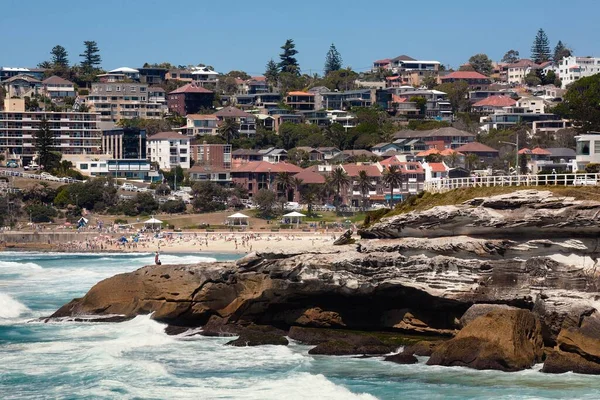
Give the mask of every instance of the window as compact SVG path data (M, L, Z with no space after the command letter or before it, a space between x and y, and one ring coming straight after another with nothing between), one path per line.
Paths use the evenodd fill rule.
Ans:
M106 90L107 92L111 92L112 90L112 86L106 86Z
M577 144L577 155L589 155L590 153L590 142L588 141L578 141Z
M594 143L594 153L596 154L600 154L600 140L595 140Z
M136 92L136 87L135 86L131 86L130 89L131 92Z
M92 163L90 167L93 168L97 168L97 163Z
M120 86L116 86L116 91L119 92L121 91L121 87Z
M79 169L83 170L87 170L88 168L88 164L80 164L80 168Z

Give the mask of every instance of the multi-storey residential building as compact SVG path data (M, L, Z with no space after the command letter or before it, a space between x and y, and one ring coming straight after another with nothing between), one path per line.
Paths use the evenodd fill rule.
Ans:
M475 112L490 114L488 113L495 113L501 111L506 107L512 107L516 105L517 101L510 97L506 96L499 95L485 98L477 102L472 105L472 110Z
M235 120L239 125L239 131L238 131L240 135L252 136L256 134L256 117L252 114L247 113L241 110L234 107L225 107L218 111L213 115L218 118L219 122L230 118Z
M92 83L91 93L87 98L87 102L90 107L90 111L99 113L102 121L110 121L117 122L123 119L139 118L150 119L159 119L166 111L165 103L153 102L149 100L148 84L133 82L100 82L98 83Z
M39 80L29 75L22 74L11 77L3 81L2 84L7 93L7 98L12 98L14 97L19 98L30 97L38 94L41 92L42 82Z
M395 97L391 97L393 101L399 99L404 99L404 102L409 101L413 98L418 97L424 98L426 100L425 117L431 119L445 120L448 121L452 119L452 109L451 104L447 98L447 93L436 90L419 90L400 88L391 88L387 90L392 92ZM402 108L399 101L399 108ZM421 113L421 110L415 110Z
M194 67L191 72L192 78L195 83L200 86L204 86L208 84L215 85L218 81L219 73L206 67Z
M583 77L586 77L600 73L600 57L582 57L570 56L562 59L558 64L557 68L559 77L562 83L562 88L564 89L570 84Z
M515 100L519 98L519 95L515 91L509 90L478 90L474 91L470 91L468 96L471 103L476 103L484 99L494 96L506 96L515 99Z
M480 122L482 130L497 129L509 129L518 124L525 124L530 126L537 121L561 121L560 117L554 114L548 113L533 113L522 107L506 107L502 110L481 118Z
M0 67L0 82L4 82L5 80L18 75L28 75L36 79L41 81L44 76L45 69L39 68L31 68L9 67Z
M539 97L531 96L532 97L526 96L520 98L517 102L516 106L524 108L528 112L539 114L545 113L545 103L543 99Z
M147 159L147 142L146 131L142 129L126 127L127 128L116 128L102 131L102 153L111 155L113 159L126 159L130 160L137 159Z
M354 107L370 107L373 103L374 91L367 89L363 89L361 90L357 90L338 92L323 92L315 94L315 109L340 110L345 110Z
M184 169L190 169L190 142L191 138L176 132L161 132L147 138L147 156L150 161L157 164L161 170L169 170L175 167L179 166Z
M365 200L368 202L376 200L384 200L384 195L381 169L376 164L345 164L340 167L347 173L352 183L346 187L344 193L342 193L343 202L352 206L357 207L363 206L362 202ZM371 186L370 190L364 194L360 191L358 178L361 171L364 171L369 178Z
M592 163L600 163L600 133L596 132L589 132L575 137L576 141L576 158L577 170L585 170L585 165Z
M270 92L268 93L260 93L255 96L254 101L254 105L258 108L267 109L265 110L273 109L277 108L282 99L281 93L274 93Z
M208 109L212 108L214 99L214 92L211 91L195 83L189 83L167 94L167 101L169 112L181 115L193 114L198 113L202 109Z
M72 112L49 112L45 111L35 112L25 111L24 99L5 99L5 110L0 113L0 152L5 152L21 160L24 165L33 160L36 154L35 145L35 134L39 130L43 120L47 121L50 129L55 135L55 149L64 154L99 154L101 149L102 133L98 126L98 115L94 113Z
M165 80L176 80L184 82L189 82L190 84L193 80L192 73L192 71L184 69L172 69L167 72L165 76Z
M466 131L462 131L452 127L446 127L433 130L422 131L402 130L394 134L394 140L403 139L418 139L426 143L442 142L444 147L453 149L474 141L476 136L475 134Z
M522 59L512 64L508 64L508 68L507 79L508 83L512 83L519 84L524 82L527 75L532 71L536 70L541 67L533 61L528 59Z
M403 55L390 59L384 59L375 61L373 65L373 71L377 71L382 69L390 71L395 75L387 78L387 82L392 86L411 85L420 85L425 77L432 76L439 81L439 70L440 62L434 61L417 60L411 57Z
M67 80L63 78L56 76L52 76L42 81L42 85L43 93L52 99L60 99L66 97L76 97L74 83Z
M189 136L193 136L216 135L218 126L218 118L213 114L188 114L186 117L186 126L178 129L183 133Z
M289 92L285 99L285 102L288 106L297 111L315 110L315 95L314 93L298 91L293 91Z
M233 165L231 173L233 183L238 185L248 190L249 198L257 194L259 190L264 189L278 191L276 180L277 175L283 172L286 172L294 175L303 171L303 169L295 165L287 163L271 163L264 161L250 161L250 162L238 165Z
M475 71L456 71L446 75L441 78L442 83L462 82L466 82L472 90L486 90L491 83L491 79L488 77Z
M157 85L162 84L165 80L168 69L163 68L147 67L138 68L140 82L149 84L150 85Z
M201 143L192 143L190 147L191 151L191 158L194 162L194 166L210 167L219 170L230 170L232 163L232 146L228 144L208 144L205 142Z

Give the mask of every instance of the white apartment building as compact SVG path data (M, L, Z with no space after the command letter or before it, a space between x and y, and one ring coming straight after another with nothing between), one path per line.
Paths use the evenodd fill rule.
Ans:
M600 73L600 57L582 57L570 56L562 59L557 66L559 78L561 79L563 89L567 87L571 83L583 77L586 77Z
M170 170L175 167L179 166L184 169L190 169L190 156L191 158L190 145L191 137L175 132L161 132L147 138L147 156L150 161L157 163L161 170Z
M43 111L35 112L25 111L24 99L5 99L4 110L0 112L0 153L6 153L12 158L20 159L23 164L27 164L35 158L36 151L35 146L35 136L44 119L48 122L50 130L55 133L55 150L65 155L90 154L99 154L101 150L102 132L98 127L99 117L96 113L80 112L57 112Z
M526 76L533 70L539 68L537 64L531 60L527 59L522 59L514 63L508 65L507 72L507 79L508 83L520 84L524 82Z
M151 92L146 84L134 82L100 82L92 84L91 92L87 99L87 103L90 107L90 111L100 113L100 121L108 121L117 122L122 119L142 118L143 119L161 119L163 114L167 112L166 100L156 101L161 98L158 91Z

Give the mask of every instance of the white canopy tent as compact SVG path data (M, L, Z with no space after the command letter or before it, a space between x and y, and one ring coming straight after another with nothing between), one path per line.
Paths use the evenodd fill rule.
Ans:
M156 228L160 228L162 225L163 221L157 219L153 217L144 222L145 227L153 229Z
M301 221L301 218L303 218L307 216L303 214L296 211L294 211L287 214L283 215L284 218L288 218L290 219L292 224L295 223L296 223L297 226Z
M232 225L249 225L249 216L246 215L241 213L235 213L235 214L228 216L227 219L231 224Z

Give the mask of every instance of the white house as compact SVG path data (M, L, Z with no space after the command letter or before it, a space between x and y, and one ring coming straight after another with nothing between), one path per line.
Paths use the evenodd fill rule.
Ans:
M540 97L531 96L533 97L524 97L520 98L517 102L517 107L525 108L525 111L528 112L538 114L543 114L545 111L545 104L543 99Z
M570 56L562 59L558 64L558 75L561 80L563 89L567 87L570 84L583 77L586 77L600 73L600 58L596 57L582 57Z
M589 132L589 133L580 135L575 137L576 141L576 162L578 170L584 170L586 165L590 163L600 163L600 133L596 132Z
M430 181L438 181L445 178L448 178L448 173L450 169L444 162L438 163L431 162L431 163L426 162L422 162L422 166L425 172L425 181L429 182Z
M190 142L191 138L176 132L161 132L147 138L147 156L150 161L157 163L161 170L169 170L177 166L186 169L190 169Z

